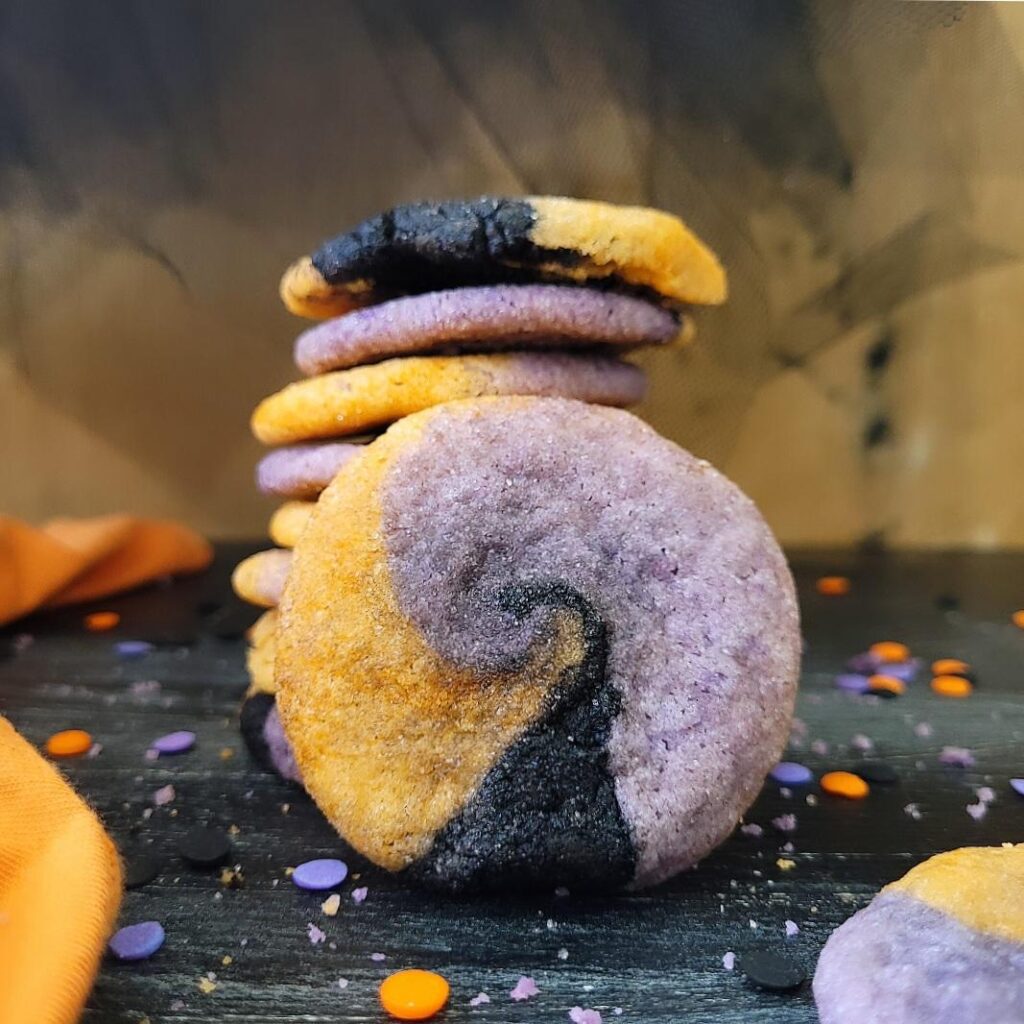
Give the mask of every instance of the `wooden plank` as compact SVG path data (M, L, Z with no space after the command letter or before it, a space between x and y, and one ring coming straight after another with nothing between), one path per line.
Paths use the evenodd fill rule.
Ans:
M302 791L256 769L239 743L234 713L245 682L242 640L214 636L238 610L228 592L227 575L243 549L222 546L214 569L205 576L102 603L124 616L117 634L89 635L80 625L84 607L28 621L4 632L0 649L10 652L12 636L27 630L36 642L0 661L0 708L33 743L62 727L85 726L104 746L99 756L62 765L123 847L147 843L166 855L166 869L155 883L125 895L122 921L157 919L167 928L167 944L151 961L131 966L105 960L84 1020L89 1024L187 1024L211 1019L249 1024L382 1020L375 989L386 972L410 965L438 969L453 983L453 997L445 1021L564 1022L572 1005L597 1006L608 1020L656 1022L809 1024L816 1020L809 990L785 997L755 992L721 966L723 952L785 947L810 971L829 932L884 885L933 852L960 845L1024 840L1024 803L1007 789L1006 779L1022 773L1024 635L1007 618L1022 601L1023 556L796 556L807 644L799 715L807 727L792 755L818 771L851 764L859 755L848 746L857 733L873 738L876 753L901 770L902 783L859 804L785 798L769 783L748 818L766 827L763 839L734 836L696 870L648 893L592 898L546 894L459 901L411 891L345 849ZM941 701L918 684L906 698L882 703L843 696L830 683L846 657L877 639L903 639L926 658L958 655L977 665L982 685L969 701ZM191 872L175 857L174 839L193 823L237 825L234 843L246 887L224 891L213 875ZM321 897L297 891L283 869L311 857L341 854L370 893L362 907L350 903L351 880L344 885L342 911L332 920L320 913ZM143 754L153 738L179 727L198 732L197 748L184 756L147 763ZM856 585L847 599L820 598L812 581L825 570L847 571ZM119 661L111 649L115 638L159 639L163 645L140 662ZM964 772L939 765L936 754L946 743L974 749L978 767ZM980 784L992 784L999 796L984 821L974 822L964 810ZM525 1005L507 998L520 974L534 976L542 995ZM156 788L174 784L175 802L144 817ZM770 820L788 811L797 814L797 830L788 837L773 830ZM791 871L776 864L787 838L795 844ZM934 601L942 594L959 596L960 610L943 612ZM310 921L327 932L327 943L312 946L306 931ZM206 996L196 986L206 972L215 971L217 988ZM133 693L132 682L159 680L157 692ZM470 1009L468 999L486 990L493 1002ZM787 918L802 929L789 943L782 938ZM913 822L902 808L918 802L924 818ZM814 738L830 744L827 756L807 749ZM916 736L914 724L930 722L932 736Z

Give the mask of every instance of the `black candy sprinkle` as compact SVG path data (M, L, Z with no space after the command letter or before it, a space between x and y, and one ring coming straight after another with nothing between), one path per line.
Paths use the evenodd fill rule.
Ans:
M851 771L869 783L884 785L890 785L899 782L899 774L890 764L880 761L865 761L857 764Z
M935 598L935 605L939 610L948 611L958 610L960 606L960 598L953 594L944 593L939 595Z
M216 827L197 827L192 829L179 840L178 849L182 857L192 866L198 868L210 868L220 866L228 860L231 852L231 844L227 835Z
M876 688L871 687L865 692L869 695L873 695L884 700L893 700L898 698L901 695L883 687Z
M757 951L743 956L740 962L740 968L748 981L759 988L774 991L789 991L797 988L806 980L806 974L799 964L786 957L766 951Z
M134 889L149 884L159 875L162 869L162 863L160 859L149 852L142 851L126 855L124 869L124 884L126 889Z

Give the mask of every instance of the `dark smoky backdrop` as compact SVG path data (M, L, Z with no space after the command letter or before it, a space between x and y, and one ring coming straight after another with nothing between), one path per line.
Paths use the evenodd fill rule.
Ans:
M159 3L136 0L5 0L0 21L0 511L30 518L120 510L182 518L218 538L261 534L271 505L254 491L251 472L260 452L246 425L254 403L296 376L289 349L302 325L279 306L276 282L290 260L377 209L421 197L551 193L655 205L680 214L721 254L732 279L729 305L701 315L698 341L688 350L644 354L652 391L640 412L669 437L719 465L754 497L786 543L988 547L1024 544L1024 347L1020 342L1024 295L1024 5L764 0L407 0L229 0Z

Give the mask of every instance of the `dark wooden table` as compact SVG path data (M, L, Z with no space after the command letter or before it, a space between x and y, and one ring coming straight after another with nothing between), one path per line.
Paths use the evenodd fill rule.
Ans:
M346 850L302 792L258 770L240 744L234 715L245 681L241 627L255 616L229 596L228 572L244 549L225 547L206 575L101 603L123 615L116 633L88 634L81 625L84 607L22 622L0 636L0 708L33 743L64 727L86 727L104 747L98 757L65 763L66 775L95 806L122 848L148 843L166 855L165 869L156 882L125 895L122 922L157 919L166 927L167 943L150 961L134 965L105 961L84 1019L91 1024L217 1021L252 1022L382 1020L375 990L386 973L409 965L439 970L452 982L452 998L444 1020L489 1022L566 1021L573 1005L598 1008L608 1022L811 1022L817 1020L808 987L790 996L758 992L721 966L725 951L788 950L810 972L829 932L884 885L933 852L961 845L1024 840L1024 802L1008 789L1007 778L1024 774L1024 632L1010 624L1010 613L1024 604L1024 555L795 555L807 644L798 713L807 730L793 756L819 772L850 765L862 756L850 743L860 733L902 774L901 783L854 804L822 796L810 807L801 791L788 800L770 783L747 818L765 827L762 839L736 835L695 870L649 893L604 898L526 897L460 902L405 890ZM848 656L879 639L900 639L926 659L956 655L976 665L981 686L966 702L937 698L921 680L900 700L854 698L835 691L831 678ZM174 855L175 839L192 823L236 825L235 858L244 871L244 888L225 889L214 874L189 871ZM340 855L361 878L344 883L342 910L333 920L319 910L323 896L299 892L286 878L285 868L312 857ZM152 738L182 727L198 732L198 746L189 754L149 763L143 755ZM812 583L824 571L847 572L855 588L846 598L819 598ZM112 642L129 637L153 640L158 649L139 661L119 661ZM967 770L941 766L936 757L945 744L972 748L978 764ZM998 798L980 823L965 811L979 785L992 785ZM512 1003L507 995L522 974L533 976L542 992L527 1003ZM156 788L173 783L176 800L144 817ZM787 811L798 815L793 835L776 833L769 822ZM367 902L355 907L348 898L354 883L370 887ZM312 946L306 929L312 921L327 934L326 942ZM787 839L795 846L789 871L777 865ZM217 989L204 995L197 983L214 971ZM31 633L35 643L15 653L17 633ZM493 1001L474 1008L467 1001L483 990ZM799 936L784 939L785 920L797 922ZM920 821L904 813L908 802L920 805ZM812 752L813 740L829 743L829 754ZM914 733L920 721L932 725L930 737Z

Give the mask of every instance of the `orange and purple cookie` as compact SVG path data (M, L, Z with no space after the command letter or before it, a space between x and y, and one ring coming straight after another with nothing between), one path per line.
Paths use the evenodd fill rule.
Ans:
M830 936L820 956L812 988L822 1024L863 1024L876 1021L892 1024L1011 1024L1024 1020L1024 845L957 849L931 857L884 890Z
M232 586L238 597L251 604L261 607L272 608L278 605L291 567L292 551L275 549L259 552L247 558L237 565L232 576Z
M322 245L313 255L301 258L285 273L279 290L287 308L296 314L322 320L398 296L460 287L512 283L554 282L580 284L640 295L676 309L691 304L719 304L726 298L726 276L714 253L678 218L660 210L561 197L484 198L414 203L384 211Z
M691 334L689 319L683 327L674 313L635 297L577 287L553 285L498 285L449 289L403 297L329 320L302 333L295 344L295 363L304 374L314 375L400 356L490 351L582 348L621 350L646 345L663 345Z
M340 442L290 445L276 449L262 458L257 466L256 479L259 490L266 494L298 499L313 499L323 490L345 462L363 450L363 445Z
M499 397L449 403L403 419L343 468L323 494L296 546L277 631L277 706L306 788L341 834L372 861L426 883L456 890L516 885L604 888L649 886L693 864L731 833L786 744L795 696L800 644L796 598L784 556L754 505L726 478L627 413L563 399Z
M492 395L530 395L559 396L608 405L629 405L643 398L646 378L640 367L614 359L567 353L514 353L504 354L398 358L302 380L263 400L253 414L251 424L256 438L271 446L363 433L429 407L454 400Z

